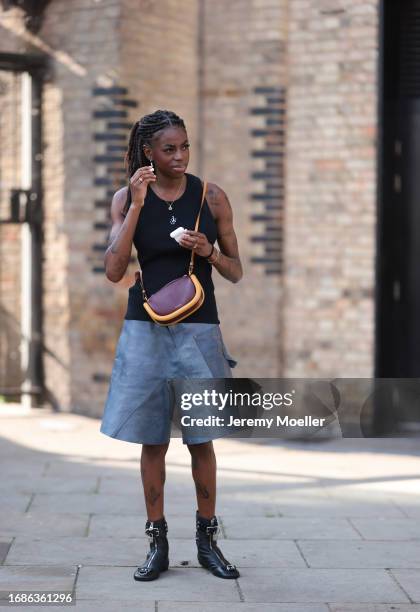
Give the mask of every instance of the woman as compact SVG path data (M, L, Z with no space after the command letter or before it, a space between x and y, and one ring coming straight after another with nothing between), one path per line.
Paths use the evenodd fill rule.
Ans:
M113 282L119 282L126 272L133 243L137 248L144 288L148 297L170 281L187 273L192 249L195 253L194 272L203 286L205 299L201 307L181 322L170 326L157 325L143 307L139 275L129 291L128 306L118 343L100 432L115 438L142 444L141 473L147 514L146 533L150 539L150 548L145 563L136 570L134 578L141 581L157 579L160 572L169 569L167 527L164 513L165 455L169 446L173 401L167 380L173 378L231 378L231 368L237 364L228 354L222 338L211 275L213 266L225 278L236 284L243 276L232 218L232 210L225 192L215 184L209 183L199 222L198 231L193 231L201 203L203 188L200 178L186 172L189 160L189 144L184 121L171 111L159 110L134 123L125 159L130 184L115 193L111 207L112 226L109 244L105 257L106 277ZM239 577L239 571L224 558L215 540L218 524L215 514L216 479L216 461L212 440L217 434L193 438L183 431L183 442L187 445L192 458L192 475L195 483L198 508L196 512L196 539L199 562L216 576L229 579ZM168 235L179 226L187 229L179 243ZM213 245L217 239L220 251Z

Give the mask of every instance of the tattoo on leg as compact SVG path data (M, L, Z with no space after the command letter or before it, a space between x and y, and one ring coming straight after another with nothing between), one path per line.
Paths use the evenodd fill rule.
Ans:
M205 499L209 499L210 495L207 489L204 485L197 481L195 484L197 495L204 498Z
M161 471L161 484L163 485L165 482L166 478L166 474L164 469L162 470Z
M148 494L147 495L147 501L153 506L159 498L161 494L159 490L158 492L152 485L151 487Z

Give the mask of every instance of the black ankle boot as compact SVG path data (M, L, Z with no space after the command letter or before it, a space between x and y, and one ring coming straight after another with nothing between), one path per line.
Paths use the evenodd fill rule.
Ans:
M200 516L197 510L196 515L196 540L198 552L198 560L201 565L209 570L217 577L228 579L233 579L240 576L239 572L234 565L231 564L226 560L218 546L215 537L218 531L218 522L215 515L210 520Z
M147 519L145 533L149 537L150 545L150 550L147 554L146 560L144 564L138 568L134 574L134 579L140 581L150 581L158 578L160 573L167 570L169 565L167 532L168 527L164 516L163 518L152 522Z

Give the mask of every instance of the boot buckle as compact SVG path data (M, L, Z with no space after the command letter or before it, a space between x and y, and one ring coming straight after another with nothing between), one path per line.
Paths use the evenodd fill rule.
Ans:
M149 528L145 530L146 535L152 540L154 539L154 536L159 537L159 528L157 527L153 527L155 528Z
M206 529L206 534L209 535L211 534L216 535L218 532L218 527L217 525L215 526L207 526Z
M236 570L236 566L234 565L228 564L226 567L227 570L230 571L232 570Z

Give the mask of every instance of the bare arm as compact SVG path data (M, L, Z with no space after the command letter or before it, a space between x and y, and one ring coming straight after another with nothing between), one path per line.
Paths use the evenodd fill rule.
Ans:
M124 206L127 196L127 188L122 188L114 194L111 206L111 214L112 226L109 239L109 245L106 251L104 260L106 277L111 281L116 283L120 281L126 272L130 259L132 247L132 243L140 212L144 204L148 183L156 181L156 177L149 166L138 168L130 179L130 187L132 195L132 202L125 218L121 212Z
M214 183L209 183L206 198L217 225L217 239L220 249L217 255L217 260L208 259L223 277L232 282L236 283L242 278L243 274L242 265L239 256L238 245L236 235L233 226L233 214L231 206L227 197L224 191ZM206 258L216 250L212 249L205 234L191 230L186 230L185 234L180 240L179 244L184 247L190 249L194 249L196 254Z
M111 206L111 214L112 226L109 238L108 247L106 251L104 260L106 277L111 281L115 283L119 282L123 277L128 267L132 249L132 242L141 207L136 206L132 203L125 218L121 213L126 200L127 190L124 188L114 194Z
M210 206L214 212L217 226L217 241L220 248L220 255L217 260L213 265L223 277L234 283L239 282L243 275L242 265L240 259L237 239L233 225L233 211L227 196L225 192L214 183L210 183L207 197Z

